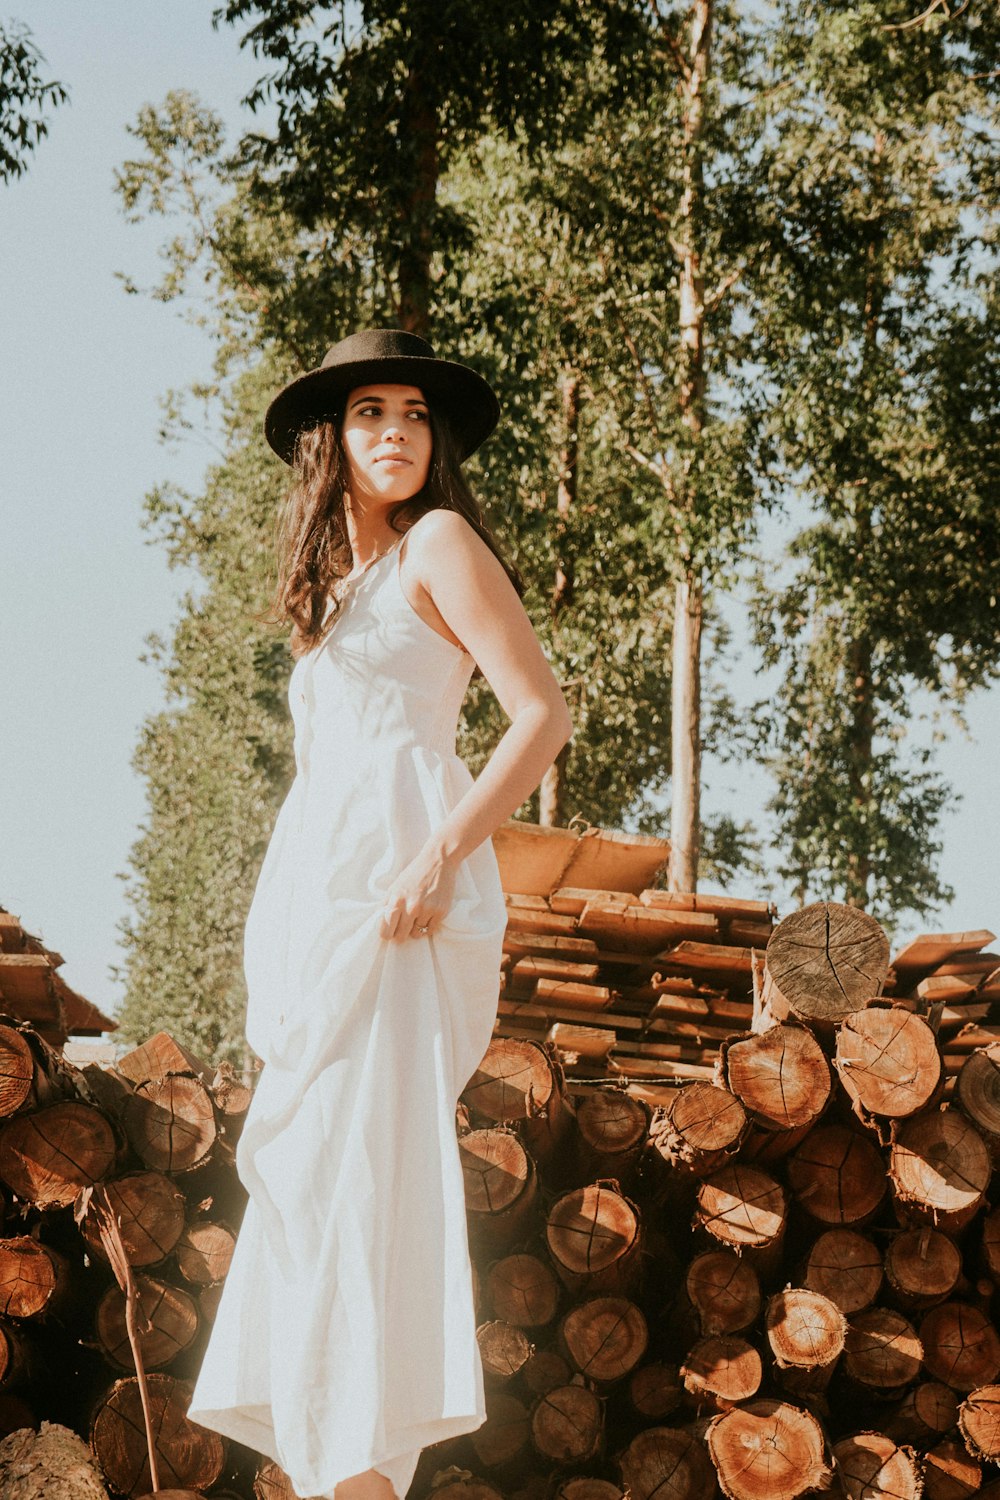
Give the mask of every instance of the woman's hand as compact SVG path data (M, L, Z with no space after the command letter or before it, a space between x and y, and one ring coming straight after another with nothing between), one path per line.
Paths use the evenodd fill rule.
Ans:
M379 936L391 940L426 937L437 931L452 905L456 882L456 862L426 848L404 869L390 888L380 923Z

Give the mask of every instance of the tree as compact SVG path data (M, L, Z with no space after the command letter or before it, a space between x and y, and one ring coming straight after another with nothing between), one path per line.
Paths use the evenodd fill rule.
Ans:
M66 89L59 83L42 81L39 70L44 60L34 44L27 28L15 21L6 24L0 23L0 183L21 176L26 169L26 158L47 133L48 126L44 111L47 106L56 106L69 98Z
M123 926L128 992L120 1018L123 1034L138 1037L163 1024L206 1049L238 1056L242 1045L241 928L268 827L291 774L284 694L289 664L285 643L250 623L267 596L275 499L288 474L263 445L258 426L267 394L293 366L288 344L272 334L280 298L280 327L294 343L319 350L353 306L376 295L360 240L348 241L351 272L336 279L333 306L311 295L318 279L334 276L316 248L328 241L325 224L306 231L287 214L262 211L242 172L225 154L217 123L189 97L177 93L160 110L145 110L136 129L144 154L123 168L120 185L129 213L180 214L182 231L169 240L166 276L156 295L186 298L200 277L219 338L219 390L229 416L226 460L210 472L204 495L153 494L146 514L176 560L197 566L205 587L187 598L172 646L155 645L167 677L170 705L147 726L135 760L150 786L150 818L132 854L131 919ZM575 573L571 608L528 593L526 603L577 713L574 753L560 781L561 810L597 822L628 817L660 823L651 795L663 773L662 635L669 601L653 578L645 494L633 484L610 427L606 393L614 383L597 340L583 341L594 269L567 277L581 250L559 215L529 195L531 172L517 146L488 136L450 166L445 190L468 225L477 250L436 279L435 325L495 381L505 400L507 420L476 466L475 481L504 542L529 578L551 576L555 563ZM568 351L573 349L588 386L581 396L578 442L583 455L574 514L559 533L557 504L560 386ZM469 694L458 748L475 773L501 733L501 714L487 685L478 682Z
M754 306L756 356L771 385L774 435L782 449L786 482L813 513L791 548L791 576L781 580L769 566L759 588L756 616L766 661L786 673L777 704L766 705L778 784L775 802L786 874L803 894L836 895L884 914L926 911L948 894L935 873L936 825L949 795L922 748L908 749L905 731L917 689L957 706L969 691L996 678L1000 664L1000 629L995 580L1000 554L1000 322L995 280L998 17L991 8L930 6L919 16L904 6L842 5L813 0L776 10L769 41L774 229L767 291Z

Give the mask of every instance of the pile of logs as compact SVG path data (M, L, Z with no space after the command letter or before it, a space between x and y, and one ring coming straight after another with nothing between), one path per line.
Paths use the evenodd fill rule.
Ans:
M514 897L499 1031L461 1098L458 1121L489 1418L476 1432L424 1449L411 1493L415 1500L705 1500L795 1500L816 1490L844 1500L1000 1500L1000 1173L1000 1042L991 1029L997 962L981 952L989 933L919 941L892 962L880 927L858 910L822 903L773 924L768 908L673 897L674 904L565 887L543 903ZM22 1430L60 1422L85 1440L112 1495L143 1497L153 1490L135 1346L145 1375L159 1484L225 1500L293 1500L287 1479L274 1463L185 1418L246 1201L233 1152L252 1091L226 1067L211 1069L163 1033L109 1066L76 1068L15 1017L0 1014L0 1432L24 1453ZM102 1201L115 1211L138 1305L133 1317L102 1227ZM596 1011L615 1039L601 1058L557 1028L593 1026ZM652 1031L652 1023L702 1026L700 1047L684 1032ZM647 1046L698 1050L697 1062L637 1050Z
M677 1081L713 1078L721 1045L731 1033L753 1026L754 968L771 938L776 911L769 903L723 896L674 894L647 887L636 892L562 886L545 896L507 893L509 920L504 946L503 979L495 1035L552 1042L569 1081L623 1080L632 1094L654 1104L668 1105ZM871 992L903 1002L930 1020L941 1043L946 1074L955 1075L969 1053L1000 1038L1000 955L984 951L995 934L983 931L920 936L898 953L887 969L882 954L880 986Z
M127 1327L126 1298L110 1262L98 1208L112 1208L137 1292L140 1357L146 1372L161 1491L171 1486L233 1500L251 1495L260 1460L187 1421L185 1414L247 1199L235 1170L234 1145L252 1094L226 1064L211 1070L163 1033L119 1060L114 1068L74 1067L20 1018L0 1013L0 1417L2 1494L90 1495L97 1479L82 1477L80 1460L61 1428L86 1438L111 1493L139 1497L151 1492L151 1481L140 1388ZM40 1489L33 1477L43 1453L45 1480ZM65 1451L67 1468L61 1483L54 1468ZM26 1429L40 1430L40 1446L31 1447Z
M424 1452L414 1487L421 1495L465 1472L476 1476L476 1496L547 1497L701 1500L720 1490L732 1500L792 1500L818 1490L854 1500L955 1500L1000 1492L1000 1341L996 1326L1000 1260L1000 1177L992 1177L1000 1141L1000 1048L990 1036L960 1055L939 1043L940 1003L890 971L888 945L877 924L861 912L824 903L793 914L775 929L756 977L745 1029L721 1040L711 1076L677 1084L668 1102L653 1104L629 1084L568 1080L554 1041L498 1037L465 1092L461 1132L490 1418L478 1432ZM997 966L987 957L974 972L988 976Z

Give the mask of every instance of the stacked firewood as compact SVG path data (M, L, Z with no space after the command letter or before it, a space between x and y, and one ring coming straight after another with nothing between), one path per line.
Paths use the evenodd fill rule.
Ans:
M424 1449L411 1493L421 1500L647 1500L793 1500L814 1490L858 1500L1000 1498L1000 1337L995 1326L1000 1269L1000 1044L989 1029L996 978L983 933L924 940L890 961L885 934L865 913L824 902L774 923L766 906L564 888L549 898L512 898L503 1006L520 1006L518 1035L497 1035L463 1094L457 1115L489 1418L475 1433ZM186 1412L246 1203L233 1153L252 1090L228 1068L212 1069L162 1033L108 1067L74 1067L17 1018L0 1014L0 1180L5 1192L0 1250L0 1424L24 1459L23 1429L59 1422L85 1439L112 1494L141 1497L156 1488L147 1451L152 1441L159 1485L230 1500L293 1500L276 1464L186 1420ZM614 1035L601 1057L558 1029L596 1022ZM683 1027L694 1017L702 1039L653 1030L654 1022ZM105 1229L108 1209L118 1223L126 1274ZM641 1052L644 1046L682 1047L698 1059ZM983 1032L969 1047L953 1045L969 1025ZM622 1022L643 1012L639 1035Z
M9 1434L0 1451L0 1493L30 1494L89 1496L71 1434L85 1438L112 1493L140 1497L153 1490L146 1437L147 1423L155 1435L159 1490L184 1488L231 1500L251 1494L260 1459L186 1420L185 1414L247 1199L235 1170L234 1146L252 1095L226 1064L211 1070L163 1033L119 1060L114 1068L76 1068L25 1022L5 1012L0 1019L0 1433ZM133 1294L131 1309L103 1223L109 1211L116 1222ZM143 1380L137 1371L132 1340L137 1342Z
M774 908L767 902L726 897L676 894L650 888L636 892L563 886L547 896L508 894L508 927L504 943L503 980L496 1035L552 1041L571 1080L627 1077L635 1092L653 1103L669 1098L669 1085L679 1079L711 1078L720 1045L731 1033L751 1024L753 949L764 949L773 930Z
M953 1073L918 995L888 1000L889 949L878 923L854 909L823 903L793 914L775 928L760 965L747 1026L722 1040L711 1077L677 1083L667 1104L652 1104L622 1083L569 1081L553 1041L497 1037L463 1097L460 1144L465 1166L489 1417L479 1431L424 1452L416 1489L458 1485L525 1500L554 1495L701 1500L720 1490L732 1500L791 1500L817 1490L860 1500L956 1500L1000 1491L1000 1341L995 1324L1000 1268L1000 1178L992 1175L1000 1143L1000 1046L978 1046Z

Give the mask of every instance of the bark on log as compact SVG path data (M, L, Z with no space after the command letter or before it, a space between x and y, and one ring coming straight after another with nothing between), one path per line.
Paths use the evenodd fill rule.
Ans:
M879 1293L883 1278L883 1262L875 1243L864 1235L849 1229L831 1229L821 1234L810 1249L802 1271L802 1285L828 1298L848 1316L861 1311L872 1305Z
M577 1294L600 1291L627 1294L634 1285L640 1272L641 1231L638 1211L628 1199L608 1183L595 1183L560 1196L550 1209L546 1227L546 1241L558 1276L569 1289Z
M696 1312L702 1336L740 1333L756 1321L761 1305L761 1292L757 1272L747 1260L741 1258L731 1249L709 1250L695 1257L688 1270L685 1283L687 1296Z
M759 1351L745 1339L735 1335L720 1335L701 1339L690 1349L680 1368L680 1374L685 1390L692 1399L697 1410L725 1411L757 1395L763 1376L763 1363Z
M786 1022L773 1026L761 1034L745 1033L725 1042L720 1050L720 1073L731 1093L741 1102L751 1119L768 1132L791 1132L814 1123L824 1111L830 1098L831 1074L825 1057L815 1037L803 1026Z
M138 1085L125 1103L121 1116L123 1128L136 1155L149 1169L173 1174L183 1172L201 1164L211 1153L218 1137L215 1109L210 1091L202 1081L187 1071L148 1080Z
M923 1356L923 1346L914 1328L902 1314L890 1309L872 1308L850 1318L845 1342L844 1368L858 1384L882 1394L899 1394L918 1376Z
M985 1313L970 1305L952 1301L933 1308L924 1316L920 1326L920 1335L924 1350L924 1365L931 1376L959 1391L970 1392L978 1387L993 1383L1000 1374L1000 1337Z
M199 1330L198 1303L190 1294L158 1278L138 1274L134 1277L140 1314L137 1319L139 1344L144 1368L150 1370L166 1366L182 1351L191 1345ZM95 1311L95 1334L105 1357L119 1368L133 1372L135 1367L126 1325L126 1298L118 1285L114 1284L105 1291Z
M531 1434L535 1447L542 1457L557 1464L571 1464L587 1461L598 1451L603 1433L603 1413L599 1397L585 1386L571 1384L550 1391L540 1398L530 1414Z
M111 1209L118 1221L125 1251L132 1266L154 1265L163 1260L175 1247L184 1228L186 1205L185 1197L167 1176L151 1171L139 1171L125 1174L105 1183ZM80 1232L89 1249L106 1262L107 1257L93 1210L88 1205L80 1222Z
M895 1301L904 1308L915 1310L925 1309L945 1300L953 1291L962 1273L962 1256L954 1241L942 1232L924 1225L895 1234L885 1251L885 1275Z
M773 1400L756 1400L714 1419L707 1430L707 1445L723 1492L732 1500L797 1500L800 1496L829 1487L833 1476L825 1461L823 1433L813 1415L791 1404Z
M833 1453L837 1475L847 1500L917 1500L921 1493L921 1479L916 1456L910 1448L900 1446L885 1434L877 1432L861 1432L848 1437L833 1445Z
M759 1032L793 1013L807 1024L827 1029L881 994L889 967L889 942L876 920L858 908L821 901L791 913L775 927L766 946L763 982L752 1029Z
M696 1222L712 1236L728 1246L743 1249L765 1249L779 1245L784 1232L787 1206L784 1190L776 1180L760 1168L737 1161L703 1181L698 1189Z
M537 1256L519 1252L504 1258L491 1265L486 1279L487 1295L495 1317L518 1327L535 1328L548 1324L555 1317L559 1298L559 1285L549 1266Z
M712 1487L712 1472L704 1447L690 1432L675 1428L659 1426L648 1428L636 1435L620 1455L618 1461L623 1484L633 1500L675 1500L705 1500Z
M837 1030L835 1065L841 1081L861 1118L906 1118L927 1107L940 1088L943 1075L935 1033L923 1018L900 1006L877 1004L847 1017Z
M94 1457L78 1434L62 1424L42 1420L39 1431L26 1428L11 1431L0 1443L0 1495L5 1500L108 1500L108 1493Z
M812 1218L825 1225L863 1225L874 1217L885 1194L886 1182L883 1160L875 1145L859 1132L844 1126L834 1125L815 1129L789 1160L788 1171L789 1183L799 1203Z
M969 1452L974 1458L995 1463L1000 1462L1000 1385L986 1384L972 1390L961 1404L958 1411L958 1425Z
M708 1175L724 1166L738 1150L747 1130L747 1120L744 1108L728 1091L708 1082L694 1082L679 1089L670 1106L655 1115L649 1131L650 1146L673 1168L700 1176Z
M954 1427L958 1416L958 1397L951 1388L939 1382L926 1381L914 1386L894 1409L885 1424L885 1432L898 1441L914 1445L922 1451L931 1446Z
M189 1421L186 1415L193 1390L192 1381L181 1381L162 1373L150 1373L147 1379L154 1446L161 1483L166 1486L204 1490L219 1480L227 1450L226 1441L217 1433ZM117 1380L100 1401L90 1423L90 1445L111 1486L125 1494L140 1494L150 1489L151 1479L138 1379L134 1376Z
M843 1312L827 1297L805 1288L789 1288L771 1297L766 1307L765 1330L781 1382L789 1391L803 1396L816 1394L826 1388L844 1348L847 1326Z
M627 1298L599 1296L588 1298L572 1307L561 1320L559 1331L561 1342L576 1369L590 1381L607 1384L621 1379L636 1367L645 1355L650 1340L646 1318L638 1306Z
M991 1161L985 1142L974 1126L957 1110L949 1106L893 1125L889 1170L898 1209L904 1220L929 1223L953 1233L965 1226L982 1205L991 1174Z
M68 1100L13 1118L0 1125L0 1177L25 1202L42 1209L70 1207L82 1187L94 1185L114 1168L117 1148L112 1126L100 1110L86 1104Z

